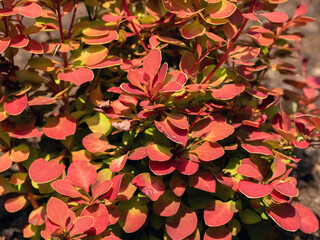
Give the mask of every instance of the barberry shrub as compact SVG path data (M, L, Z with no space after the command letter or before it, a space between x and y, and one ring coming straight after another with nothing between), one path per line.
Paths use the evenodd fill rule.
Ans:
M59 0L2 0L0 12L1 92L0 115L1 126L0 193L3 197L5 209L9 212L27 211L29 202L33 209L22 228L24 237L32 239L139 239L205 240L216 239L275 239L274 222L286 231L312 233L318 230L318 218L307 208L293 199L298 196L297 180L289 175L301 159L295 157L296 148L305 149L319 139L320 119L316 101L319 97L320 82L318 77L306 77L306 62L299 48L302 35L296 29L314 20L306 16L307 8L301 3L290 16L276 10L277 5L287 0L87 0L83 1ZM283 82L268 76L269 71L276 71L287 76ZM301 72L287 59L301 59Z

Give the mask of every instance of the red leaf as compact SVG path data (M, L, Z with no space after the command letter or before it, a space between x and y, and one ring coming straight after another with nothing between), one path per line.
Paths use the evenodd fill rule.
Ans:
M311 210L305 206L299 203L293 203L292 205L300 215L301 221L299 229L305 233L307 234L311 234L315 232L319 229L319 222L317 218Z
M191 209L182 204L181 204L179 209L176 215L167 218L166 221L165 227L168 234L172 239L173 240L181 240L192 234L195 230L197 226L198 219L196 213Z
M112 187L111 188L106 194L99 198L102 199L107 199L111 202L115 200L117 198L120 188L122 179L124 175L122 174L118 174L111 179L112 183Z
M102 133L95 132L97 133L91 133L86 136L82 139L82 143L83 145L89 152L94 153L101 153L114 147L114 146L109 144L107 137Z
M27 46L27 45L29 41L29 40L25 35L21 34L22 35L10 36L11 38L10 45L8 46L16 48L21 48Z
M24 16L32 18L40 17L42 14L42 10L41 5L40 7L37 3L31 2L29 2L23 5L19 5L15 8L18 10L18 13Z
M118 172L122 170L125 165L126 161L127 161L129 152L128 153L117 158L112 160L112 161L109 166L109 169L113 172Z
M147 149L147 147L140 147L138 148L137 148L131 151L129 156L128 159L131 160L141 160L146 157L148 156Z
M268 215L282 228L288 231L294 232L297 231L300 226L300 224L301 220L298 212L293 206L288 203L283 203L281 204L271 204L269 208L267 210Z
M167 161L172 157L171 148L162 146L163 145L153 144L155 143L150 143L147 148L147 153L150 159L154 161L158 161L160 162Z
M27 105L28 101L28 99L26 95L22 95L21 97L15 98L11 101L9 101L5 102L3 106L5 111L9 114L12 115L18 115L24 110Z
M68 169L67 178L74 186L79 187L85 190L86 194L87 192L88 194L90 185L95 181L97 177L97 173L95 167L86 161L76 161L71 164Z
M234 133L234 129L231 125L224 123L218 123L214 125L211 131L204 139L207 141L211 142L215 142L223 139L229 136Z
M215 99L224 100L229 100L235 97L241 93L245 90L245 87L241 84L227 84L225 85L219 89L211 89L212 95Z
M224 226L220 226L222 227L210 228L208 228L205 233L203 240L232 240L232 235L230 231Z
M43 128L43 133L50 138L58 140L62 140L66 138L67 136L74 135L74 134L76 130L76 123L74 119L70 116L67 116L61 115L59 116L47 119L47 122Z
M169 114L167 112L167 119L171 124L180 129L188 129L189 127L189 125L188 120L186 116L182 114L173 113Z
M10 152L7 152L1 156L0 157L0 172L2 172L10 168L12 164L12 161L9 155Z
M288 182L277 182L279 183L272 184L273 188L276 190L280 193L286 196L290 197L294 197L298 196L299 192L298 190L292 183Z
M198 172L190 176L189 177L189 182L191 186L191 187L199 189L207 192L214 193L215 193L216 187L216 183L214 175L209 171L208 170L200 169Z
M172 190L177 196L181 197L185 191L187 186L186 187L186 183L181 177L180 179L179 175L174 173L170 181L169 185Z
M11 40L10 37L1 37L0 40L0 53L1 53L6 50L9 45Z
M34 126L34 122L30 122L25 124L19 124L14 126L14 125L7 121L2 121L1 123L1 127L3 131L8 133L10 137L21 139L26 138L36 137L40 137L42 136L42 132L38 131L38 129Z
M175 195L171 190L166 190L159 198L159 199L154 202L153 205L153 209L155 213L163 217L168 217L172 216L176 214L180 206L180 202L181 202L180 198Z
M54 103L57 101L53 98L41 96L37 96L39 97L34 97L34 98L28 101L28 106L34 106L49 105Z
M72 237L79 234L83 234L86 231L91 228L94 223L94 218L90 216L81 216L80 218L79 216L73 226L72 230L70 232L70 237Z
M111 189L112 185L113 182L109 180L106 180L102 182L98 180L97 180L91 185L92 197L95 199L109 191Z
M136 186L138 188L149 197L152 201L156 201L164 192L165 191L165 187L162 180L162 177L156 176L151 176L150 173L142 173L138 175L132 180L132 184Z
M205 208L204 213L204 220L206 224L207 225L211 227L215 227L224 225L229 222L232 218L234 214L231 210L231 207L229 202L223 202L219 200L215 200L213 201L208 203Z
M63 172L65 168L65 165L61 164L60 165L58 161L45 161L45 159L41 158L36 160L31 164L31 165L29 169L29 175L32 180L37 183L44 183L49 182L55 179L60 176Z
M105 205L100 203L96 203L93 205L91 205L87 207L82 211L81 216L91 216L94 218L94 222L92 226L86 233L87 233L90 235L97 235L101 233L107 228L108 224L108 216L109 214L107 209Z
M161 61L161 51L158 49L152 49L144 59L143 62L143 68L144 72L148 75L149 79L147 80L151 81L153 80L158 71L160 67Z
M219 158L224 155L224 151L220 144L216 143L204 142L201 146L189 152L191 152L197 154L198 157L203 161L211 161Z
M61 180L57 180L52 183L51 184L52 188L58 192L59 193L63 195L68 196L74 198L83 197L83 195L77 191L77 189L73 186L69 180L65 179L59 179Z
M31 53L36 54L43 54L44 50L43 45L39 42L35 40L30 39L27 45L27 46L24 47L24 51L25 50Z
M272 173L273 173L271 178L267 181L270 182L275 179L283 175L286 171L286 166L284 162L281 160L284 160L284 158L279 155L281 154L276 154L276 155L273 162L271 166Z
M124 84L121 84L120 88L126 92L134 95L138 95L139 97L139 95L144 96L146 95L145 92L135 86L131 84L126 83L122 83Z
M238 183L238 187L239 191L249 198L260 198L265 196L271 193L273 188L269 185L265 185L251 182L246 180L242 180Z
M12 213L16 212L21 210L27 205L28 201L24 195L10 194L4 196L4 207L7 212Z
M59 72L58 77L60 80L67 81L73 83L77 86L79 86L83 84L83 83L90 82L94 77L92 70L84 67L81 67L77 69L70 72L64 73Z
M172 159L163 162L155 161L150 160L149 163L149 167L152 172L156 175L167 175L173 172L176 168L176 162Z
M198 171L199 165L199 164L186 159L185 157L181 156L176 158L175 159L176 165L176 169L181 173L185 175L191 175Z
M286 13L282 12L269 12L265 13L259 14L265 17L270 21L276 23L282 23L288 20L288 17Z
M248 144L246 144L242 143L241 145L244 149L250 153L256 154L269 155L273 156L273 155L272 151L268 148L264 146L256 146Z
M241 175L261 181L263 180L263 177L259 170L258 166L248 158L241 160L241 164L240 165L237 169L237 173Z
M50 220L51 221L56 224L65 229L67 221L69 217L69 209L67 205L64 202L57 198L53 197L49 199L47 206L47 215Z

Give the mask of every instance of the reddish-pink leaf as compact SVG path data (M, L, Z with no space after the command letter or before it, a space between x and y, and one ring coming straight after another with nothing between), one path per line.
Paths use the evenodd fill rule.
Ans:
M179 176L178 174L174 173L172 177L171 178L169 185L172 190L177 196L181 197L185 191L187 186L185 181L180 177Z
M25 124L21 124L15 125L12 124L8 121L3 121L2 120L1 125L2 130L8 133L10 137L21 139L26 138L37 137L41 137L42 133L34 126L34 122L30 122Z
M248 144L246 144L242 143L241 145L244 149L250 153L256 154L269 155L273 156L273 155L272 151L268 148L264 146L256 146Z
M235 97L241 93L245 90L245 87L241 84L227 84L225 85L219 89L211 89L212 95L215 99L223 100L227 100L231 99Z
M286 171L286 166L284 162L283 163L284 158L279 155L281 154L276 154L276 155L273 162L271 166L272 173L273 173L271 178L269 179L269 183L270 182L275 179L283 175Z
M40 17L42 14L42 10L41 6L34 2L29 2L27 3L22 5L18 5L16 8L19 14L20 14L27 17L33 18Z
M196 213L191 209L187 207L183 204L181 204L179 209L176 215L167 218L166 220L165 227L168 234L172 239L173 240L181 240L192 234L195 230L197 226L198 221Z
M112 146L114 145L110 145L108 140L106 136L102 133L95 132L97 133L91 133L86 136L82 139L82 143L83 145L89 152L94 153L101 153L114 147Z
M58 140L62 140L66 138L67 136L74 135L74 134L76 130L76 123L72 116L68 116L67 116L62 115L58 116L47 119L47 122L43 128L43 133L50 138L52 138Z
M282 23L288 20L288 17L286 13L282 12L269 12L265 13L259 14L265 17L270 21L276 23Z
M273 189L272 186L268 185L258 184L260 183L255 183L245 180L241 180L238 184L238 190L242 193L249 198L260 198L265 196L271 193Z
M10 37L1 37L0 40L0 53L1 53L6 50L9 45L11 40Z
M299 213L301 221L299 229L305 233L307 234L311 234L315 232L319 229L319 222L316 216L315 215L310 209L303 205L299 203L293 203L292 205L296 210Z
M120 213L118 209L118 206L112 205L111 205L107 206L107 207L109 214L109 225L113 225L117 223L119 219L120 215Z
M248 158L246 158L242 160L240 165L237 169L237 173L244 176L251 178L253 178L259 180L263 180L263 177L259 170L258 166L252 161Z
M51 221L56 224L64 228L66 227L66 224L69 217L69 209L67 205L64 202L57 198L53 197L49 199L47 206L47 215L50 220Z
M70 72L64 73L59 72L58 77L61 80L73 83L77 86L79 86L83 84L83 83L90 82L94 77L94 75L91 69L83 67L81 67L77 69Z
M24 51L25 50L31 53L36 54L43 54L44 50L43 45L39 42L35 40L30 39L27 45L27 46L24 47Z
M216 228L211 227L206 230L205 234L203 239L206 240L232 240L232 235L230 231L224 226L219 226L221 227L214 227Z
M68 196L74 198L82 197L82 194L78 192L76 188L72 185L70 181L66 179L59 179L61 180L57 180L52 183L51 184L52 188L58 192L59 193L63 195Z
M101 62L93 65L88 66L92 69L99 69L115 66L120 65L122 63L122 59L116 56L110 56L108 57Z
M149 163L149 167L152 172L156 175L167 175L173 172L176 168L176 162L172 159L163 162L155 161L150 160Z
M215 227L224 225L229 222L232 218L234 214L231 210L231 206L229 202L223 202L219 200L215 200L213 201L208 203L205 208L204 213L204 220L206 224L207 225L211 227Z
M198 167L199 169L199 164L189 160L182 156L175 158L176 165L176 169L181 173L185 175L191 175L198 171Z
M4 207L7 212L11 213L19 211L25 207L27 205L28 201L24 195L10 194L4 196Z
M104 195L101 197L99 198L102 199L107 199L111 202L115 200L117 198L120 188L122 179L124 175L122 174L121 174L114 176L111 180L112 182L112 186L110 190Z
M223 139L229 136L234 132L234 128L230 125L225 123L219 123L218 121L218 123L214 125L211 131L204 139L205 140L211 142L215 142Z
M144 59L143 62L143 69L149 78L149 79L151 82L159 70L161 63L161 51L158 49L152 49Z
M12 161L9 155L10 152L7 152L1 156L0 157L0 172L2 172L10 168L12 164Z
M11 101L9 101L5 102L3 106L5 111L9 114L12 115L18 115L24 110L27 105L28 101L28 99L26 95L22 95L22 96L15 98Z
M201 36L206 32L206 28L197 20L193 21L195 22L185 25L181 30L181 35L186 39L191 39L195 38L199 36Z
M153 209L155 213L163 217L168 217L172 216L176 214L180 206L180 202L181 202L180 198L175 195L172 191L173 190L166 190L159 198L159 199L154 202L153 205Z
M60 176L63 172L65 168L65 164L59 164L59 162L57 161L45 161L45 159L41 158L36 160L31 164L31 165L29 169L29 175L32 180L37 183L44 183L49 182L55 179Z
M139 97L139 95L144 96L146 95L144 91L140 90L141 89L131 84L126 83L122 83L124 84L121 84L120 88L126 92L134 95L138 95Z
M53 98L41 96L37 96L39 97L34 97L34 98L28 101L28 106L34 106L49 105L54 103L57 101Z
M68 169L67 178L74 186L79 187L85 190L86 194L87 192L88 194L90 185L95 181L97 177L97 173L95 167L86 161L76 161L71 164Z
M235 4L230 2L226 0L222 0L214 4L212 4L207 8L207 12L209 13L211 18L216 19L221 19L226 18L232 15L237 8Z
M112 181L108 180L106 180L102 182L98 180L97 180L91 185L92 197L95 199L104 194L110 190L112 186Z
M138 188L149 197L152 201L156 201L164 192L165 191L165 187L162 180L162 177L149 175L151 174L149 173L142 173L138 175L132 180L132 184L136 186Z
M309 145L310 145L308 141L305 140L303 141L298 142L297 140L293 139L292 142L295 146L301 149L305 149L309 147Z
M93 205L91 205L87 207L82 211L81 216L91 216L94 218L94 222L92 226L86 233L87 233L90 235L97 235L101 233L107 228L108 224L108 216L109 214L107 209L105 205L100 203L96 203Z
M189 182L191 186L191 187L199 189L207 192L214 193L215 193L216 187L216 183L214 175L209 171L204 169L200 169L199 171L189 177Z
M224 150L221 146L221 145L217 143L205 142L201 145L201 146L189 152L191 152L197 154L198 157L203 161L209 161L217 159L224 155Z
M300 224L301 220L298 212L291 204L287 203L283 203L281 204L271 204L269 208L267 210L268 215L282 228L288 231L294 232L297 231L300 226Z
M160 92L178 92L182 90L183 88L183 86L178 82L172 81L174 82L170 82L165 85L165 86L160 89Z
M129 152L128 153L117 158L112 160L112 161L109 166L109 169L113 172L118 172L122 170L125 165L126 161L127 161Z
M21 48L27 46L27 45L29 41L29 40L25 35L21 34L19 35L10 36L11 39L10 44L9 46L12 47L17 48Z
M189 125L187 117L185 115L176 113L167 113L167 119L171 124L180 129L188 129L189 127Z
M292 183L288 182L280 182L272 184L273 188L279 192L280 193L286 196L290 197L294 197L298 196L299 192L298 190Z
M150 159L154 161L161 161L159 162L167 161L172 157L171 148L162 146L163 145L153 144L155 143L150 143L147 148L147 153Z
M90 216L82 216L77 218L73 226L73 227L70 232L70 237L72 237L79 234L82 234L93 226L94 222L94 218Z
M137 148L131 151L129 156L128 159L131 160L141 160L146 157L148 156L147 149L147 147L140 147L138 148Z

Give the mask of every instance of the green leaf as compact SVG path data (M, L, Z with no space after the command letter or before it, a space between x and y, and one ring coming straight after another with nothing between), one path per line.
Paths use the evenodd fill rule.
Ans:
M89 118L87 118L85 122L86 122L90 130L95 133L101 133L105 135L109 135L111 131L111 125L109 119L103 114L98 112L96 114Z

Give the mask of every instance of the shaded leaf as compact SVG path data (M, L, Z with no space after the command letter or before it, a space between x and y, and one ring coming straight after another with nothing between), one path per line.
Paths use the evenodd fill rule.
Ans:
M205 234L203 239L206 240L230 240L232 239L232 235L230 231L224 226L220 226L222 227L214 227L216 228L211 227L206 230Z
M172 191L173 190L166 190L153 204L153 211L157 214L163 217L168 217L172 216L176 214L180 206L180 202L181 202L180 198L175 195Z
M190 176L189 177L189 182L191 186L191 187L199 189L207 192L214 193L215 193L216 187L216 183L214 175L209 171L204 169L200 169L194 174Z
M107 228L108 224L108 216L109 214L107 209L105 205L100 203L96 203L87 207L82 211L81 216L89 216L93 217L94 221L92 227L85 233L88 233L90 235L97 235L101 233Z
M205 208L203 216L206 224L207 225L211 227L216 227L224 225L229 222L232 218L234 214L231 210L231 207L230 202L223 202L219 200L215 200L213 201L208 203Z

